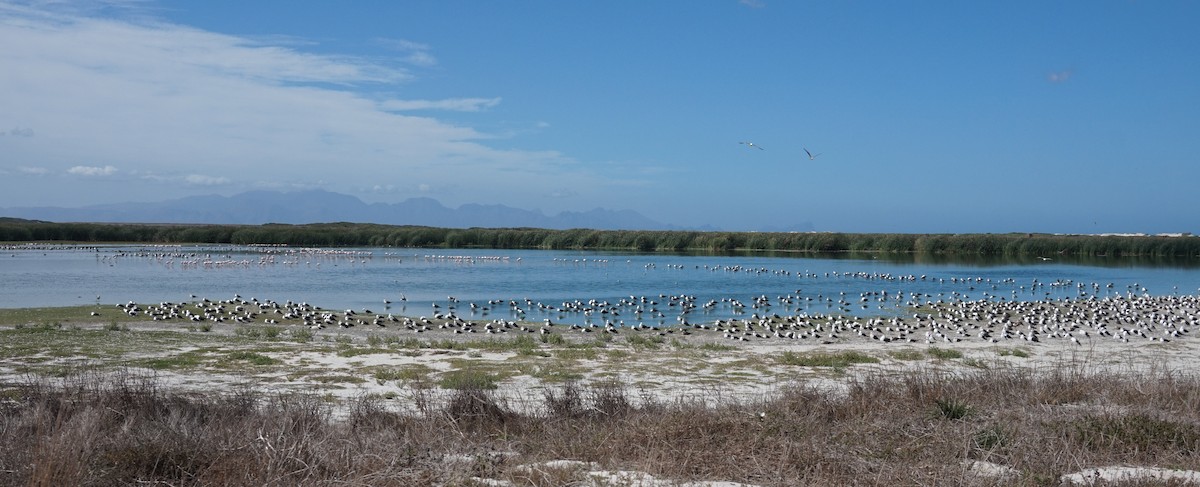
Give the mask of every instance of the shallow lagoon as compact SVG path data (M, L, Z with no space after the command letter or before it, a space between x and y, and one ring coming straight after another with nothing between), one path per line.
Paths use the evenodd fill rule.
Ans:
M940 300L1029 300L1100 297L1133 294L1167 295L1200 293L1200 268L1156 261L1103 260L1080 263L1056 259L998 260L921 258L905 255L815 257L807 254L772 254L694 255L651 253L470 249L355 248L319 249L220 245L188 246L106 245L97 246L29 245L5 247L0 257L0 308L155 302L234 298L305 302L328 308L423 317L450 311L466 319L523 319L575 323L670 325L678 322L685 305L669 297L687 296L696 307L686 315L692 323L764 314L832 314L887 315L903 313L907 304ZM563 303L619 303L622 299L639 303L622 307L623 314L564 312Z

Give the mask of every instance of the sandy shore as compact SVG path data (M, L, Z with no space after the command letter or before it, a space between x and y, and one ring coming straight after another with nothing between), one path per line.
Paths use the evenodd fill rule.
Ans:
M146 332L177 332L170 343L101 358L58 351L0 361L0 380L11 382L38 370L75 364L135 366L157 359L168 359L209 347L214 339L224 348L258 352L276 363L261 367L168 367L144 369L169 385L200 391L244 386L267 392L315 392L345 399L372 393L398 399L392 404L401 410L410 406L402 399L414 387L436 387L438 377L460 370L480 370L497 378L498 394L519 410L524 403L540 403L543 389L571 381L583 384L616 383L658 400L750 400L769 396L784 387L801 384L837 389L850 377L913 372L964 373L985 368L1010 367L1041 369L1069 366L1095 371L1134 372L1154 370L1193 371L1200 367L1200 342L1185 333L1166 341L1154 337L1129 340L1097 335L1095 323L1085 328L1094 331L1084 337L1081 326L1068 338L1043 335L1036 341L1021 338L983 339L971 336L988 327L982 318L956 324L969 332L936 340L923 339L932 327L923 319L824 319L822 327L842 326L835 338L792 339L767 336L767 327L740 323L665 330L585 330L556 327L552 333L562 338L548 341L531 322L525 332L514 328L502 333L459 333L439 323L420 333L400 327L356 326L315 330L307 340L290 340L290 333L308 330L304 325L218 324L200 332L194 324L175 321L138 321L120 325L133 337ZM859 354L868 360L842 365L804 365L802 358ZM69 326L79 330L106 330L113 325L87 320ZM881 341L879 335L910 326L909 338ZM244 330L275 330L277 337L248 338ZM513 340L537 343L536 350L503 345ZM385 378L381 371L412 371L402 379ZM1053 325L1066 330L1081 324L1064 320ZM1194 307L1174 310L1181 316L1195 316ZM878 335L856 332L868 328L880 330Z

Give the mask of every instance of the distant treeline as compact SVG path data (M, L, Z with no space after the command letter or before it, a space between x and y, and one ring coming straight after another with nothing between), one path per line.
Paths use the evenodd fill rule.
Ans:
M0 242L121 242L167 244L198 243L236 244L268 244L298 246L440 247L453 248L622 250L649 251L692 251L725 252L739 250L758 250L813 253L864 252L1025 256L1046 256L1177 257L1200 258L1200 238L1157 236L1108 236L1025 234L880 234L811 232L793 233L597 230L583 229L557 230L526 228L476 228L462 229L346 223L292 225L276 224L256 225L205 225L58 223L0 218Z

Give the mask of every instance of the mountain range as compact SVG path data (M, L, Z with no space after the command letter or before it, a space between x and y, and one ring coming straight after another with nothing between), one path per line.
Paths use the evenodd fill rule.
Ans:
M366 203L353 196L320 190L294 192L254 191L228 196L213 195L195 196L153 203L122 203L95 205L76 208L48 207L16 207L0 209L0 216L60 222L237 224L349 222L463 228L477 227L506 228L526 227L556 229L577 228L643 230L666 230L679 228L652 220L633 210L611 210L599 208L583 212L564 211L554 215L500 205L466 204L456 208L448 208L432 198L412 198L399 203Z

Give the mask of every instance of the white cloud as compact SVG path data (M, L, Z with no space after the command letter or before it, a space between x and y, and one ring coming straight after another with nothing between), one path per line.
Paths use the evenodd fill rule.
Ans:
M1053 72L1047 74L1047 80L1053 83L1061 83L1067 81L1073 74L1073 70L1069 69Z
M195 174L185 176L184 181L188 184L192 185L205 186L226 185L232 183L229 178L221 176L217 177Z
M105 176L109 176L118 172L116 167L109 165L103 167L89 166L72 166L67 172L73 175L78 175L92 177Z
M516 206L515 198L539 198L539 192L512 192L511 187L565 187L578 180L592 181L593 192L601 192L608 179L586 171L570 159L553 150L498 149L484 144L499 137L427 115L438 110L483 111L498 104L502 98L457 98L380 102L381 94L415 78L393 61L308 53L300 41L274 42L268 33L251 39L155 21L92 17L0 2L0 46L22 46L0 50L0 104L7 118L39 131L4 157L34 167L68 167L76 161L92 161L67 171L74 176L117 175L116 162L129 180L111 194L100 196L98 188L60 186L0 182L0 207L34 198L57 199L46 204L98 203L97 197L142 200L218 184L240 187L289 189L318 187L335 191L365 190L385 181L424 181L426 188L449 188L472 201L500 201ZM394 41L393 48L403 53L429 53L430 47L409 41ZM398 184L397 196L417 191L416 183ZM173 187L160 181L184 183Z
M393 111L432 110L444 110L470 112L475 112L498 105L502 98L462 98L439 100L388 100L381 103L380 108L384 110Z
M48 169L40 167L28 167L22 166L17 168L17 171L23 174L32 175L45 175L49 173Z

